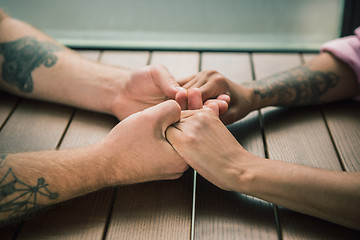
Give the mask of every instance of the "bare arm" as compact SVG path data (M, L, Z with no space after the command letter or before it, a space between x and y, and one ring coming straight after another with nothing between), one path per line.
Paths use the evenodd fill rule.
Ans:
M199 88L201 92L204 101L214 98L222 98L221 94L226 94L230 96L230 100L229 109L221 118L225 124L231 123L243 117L253 110L268 106L297 106L318 104L336 101L353 97L360 94L360 88L353 70L348 66L334 57L329 53L323 52L310 62L287 71L273 75L265 79L255 81L247 82L241 85L229 80L216 71L205 71L181 81L179 84L186 88Z
M55 40L28 24L8 16L0 10L0 89L25 97L56 102L100 112L112 114L122 119L134 113L169 99L174 99L179 86L164 66L147 66L132 72L128 70L91 61L84 58L77 53L59 44ZM180 94L177 101L183 101L187 94Z
M285 72L274 75L268 78L246 84L246 86L251 87L254 93L254 98L255 108L260 108L266 106L299 106L326 103L353 97L360 94L360 88L357 82L355 74L351 68L344 63L332 56L331 53L323 52L308 63Z
M165 131L169 125L179 120L181 108L175 101L170 100L132 115L121 122L100 142L84 148L56 151L10 154L0 154L0 222L5 222L13 218L18 218L41 207L70 199L108 186L166 179L174 179L180 177L188 166L169 144L165 138Z
M243 149L214 113L208 109L193 111L185 111L182 115L180 122L175 124L167 130L167 139L188 164L195 169L198 173L217 186L225 190L242 192L291 209L355 229L360 229L360 210L358 206L360 199L360 172L350 173L331 171L298 165L276 160L265 159L255 156Z

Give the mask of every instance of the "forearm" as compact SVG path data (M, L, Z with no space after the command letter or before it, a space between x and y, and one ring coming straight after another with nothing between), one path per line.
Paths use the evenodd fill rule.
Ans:
M328 53L322 53L311 61L305 64L288 71L274 75L262 80L246 83L246 86L251 88L253 92L253 98L254 108L257 109L268 106L297 106L318 104L331 102L353 97L360 94L360 88L357 82L355 74L349 66L337 59Z
M20 96L56 102L101 112L112 113L111 108L112 101L122 88L121 84L123 80L129 77L129 71L96 63L85 59L75 52L58 44L55 40L29 25L18 20L8 17L4 17L0 23L0 63L1 65L0 88Z
M293 210L314 216L355 229L360 229L360 211L358 207L360 200L360 173L355 172L351 173L331 171L292 164L281 161L257 158L252 167L248 167L241 178L242 182L238 186L242 192L255 196Z
M108 186L109 177L111 168L107 168L108 162L99 153L94 146L91 148L87 148L58 151L41 152L0 155L0 187L1 191L0 204L0 221L5 222L10 219L14 218L18 218L39 208L73 198L99 189Z

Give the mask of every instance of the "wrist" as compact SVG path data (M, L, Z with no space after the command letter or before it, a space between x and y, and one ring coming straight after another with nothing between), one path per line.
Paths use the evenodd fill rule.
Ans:
M244 153L238 156L240 157L238 158L242 158L237 160L239 172L238 170L237 182L238 182L235 189L233 190L239 192L246 194L253 195L254 191L254 187L257 183L256 182L259 177L261 170L262 172L262 168L261 166L269 159L262 158L254 155L250 153L243 149Z
M119 172L114 165L116 162L113 158L109 150L103 142L101 142L85 147L84 150L85 154L84 159L84 163L85 167L84 167L82 172L84 172L86 176L91 178L91 186L93 186L95 190L116 185L118 184L119 179L116 173ZM120 158L120 156L117 157Z
M125 87L126 83L130 77L130 71L122 69L109 66L102 66L100 70L101 75L98 76L100 84L99 89L99 94L102 92L103 96L95 95L95 99L100 102L101 100L101 105L99 111L113 115L118 117L115 109L126 109L127 104L126 103L127 98L126 96Z
M267 95L263 93L263 88L264 88L260 82L261 81L253 81L244 84L248 91L250 102L251 110L257 110L266 107L276 105L276 96L274 96L267 94Z

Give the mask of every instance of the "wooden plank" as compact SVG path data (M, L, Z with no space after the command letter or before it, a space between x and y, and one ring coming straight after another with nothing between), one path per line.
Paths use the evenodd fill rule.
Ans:
M360 106L359 102L353 101L349 101L341 102L323 106L322 108L332 137L335 144L344 167L346 171L360 171L360 162L359 158L360 154L359 150L360 140ZM305 61L309 61L318 54L303 54Z
M40 239L45 238L68 239L101 239L104 232L114 193L114 189L106 189L60 204L48 210L39 218L24 222L20 233L18 239ZM90 145L102 139L118 121L118 120L111 116L87 111L77 110L77 111L62 142L60 149L72 148Z
M272 159L277 159L294 163L316 167L341 171L341 167L339 163L338 158L319 108L314 107L290 109L282 108L269 108L263 112L264 128L269 156ZM283 239L334 239L349 236L353 236L353 232L346 228L309 216L297 213L280 207L279 212ZM286 57L274 53L272 57L267 56L267 59L262 58L259 62L254 53L254 60L256 75L263 78L272 74L294 67L296 61L290 61L290 54ZM300 57L294 53L293 58L298 58L297 63L300 64Z
M0 133L0 152L13 152L11 153L29 151L50 150L55 148L66 127L72 112L72 110L63 106L24 99L15 110ZM0 239L13 239L13 237L20 225L10 225L0 228Z
M187 171L182 178L177 180L152 182L120 187L115 202L112 218L106 240L107 239L188 239L190 235L191 211L192 175L192 171Z
M186 77L199 71L199 64L200 54L197 52L153 52L151 59L151 64L162 64L166 66L172 75L173 74L176 78L181 78Z
M10 114L13 110L18 100L18 98L7 93L0 91L0 130L5 122L8 118Z
M78 50L77 52L85 58L93 61L98 61L100 57L100 51L96 50Z
M192 200L192 171L188 171L184 176L179 179L171 181L159 181L120 187L117 193L114 208L106 239L188 239L190 235ZM157 63L163 64L174 72L176 77L190 75L196 72L199 67L199 53L169 52L154 52L150 64Z
M324 121L322 118L321 113L317 107L307 107L305 108L290 109L274 108L264 112L265 131L269 154L271 159L277 159L290 162L309 166L341 171L341 167L338 160L337 155L328 132Z
M274 53L254 53L252 56L253 62L254 64L255 78L259 80L269 76L289 69L297 66L302 63L301 62L298 54L284 53L272 54Z
M319 55L318 53L314 54L316 53L304 53L302 54L303 62L308 62L312 60L314 58Z
M51 150L55 148L65 129L69 120L73 110L64 106L36 101L23 99L11 117L1 131L0 140L0 152L14 153L17 152L32 151Z
M224 191L213 185L200 176L197 177L195 216L195 239L252 239L256 238L265 239L276 239L277 237L275 218L272 205L266 202L240 193ZM202 53L202 65L201 69L215 69L225 76L235 80L239 83L252 80L252 75L249 55L241 53ZM228 126L228 128L240 143L248 150L256 155L263 157L265 152L263 144L258 111L254 111L242 120Z
M326 120L327 120L328 126L341 159L346 170L347 171L360 171L360 106L359 102L352 101L348 101L342 102L329 105L323 107Z
M7 93L0 91L0 130L1 130L9 116L13 110L16 105L18 98ZM12 225L2 226L0 228L0 239L8 240L12 239L15 234L18 227L18 224L10 224ZM1 131L0 134L1 136Z
M108 50L103 52L101 58L101 62L104 63L113 65L120 66L130 69L136 69L141 67L147 64L149 60L150 56L150 52L146 51L110 51Z
M248 81L252 81L252 74L250 61L250 57L248 53L232 53L210 52L202 52L201 71L214 69L218 71L226 77L235 82L240 83Z

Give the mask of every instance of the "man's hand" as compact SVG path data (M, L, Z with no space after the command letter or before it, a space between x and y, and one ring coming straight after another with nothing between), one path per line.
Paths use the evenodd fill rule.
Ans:
M187 98L186 90L181 88L174 78L164 66L160 65L152 65L143 67L131 73L128 78L121 82L117 94L112 102L111 109L114 115L118 117L121 120L132 114L140 111L169 99L176 99L180 103L185 102Z
M225 124L229 124L234 122L247 115L250 111L254 110L253 105L252 99L253 93L252 89L243 86L235 83L231 81L216 71L210 70L212 71L204 71L192 76L183 79L179 81L179 84L186 89L200 88L199 89L202 95L202 99L205 105L216 100L221 100L226 101L229 105L229 109L220 116L220 118Z
M217 116L216 105L211 105L211 108L206 107L200 110L187 111L183 111L180 122L175 124L167 129L166 133L166 137L171 144L190 166L199 172L198 173L217 186L226 190L239 190L239 180L244 170L239 167L239 163L243 164L256 158L256 157L245 151L223 124ZM246 160L244 161L239 161L239 158Z
M165 132L168 126L180 120L181 108L174 100L170 100L132 115L119 123L107 136L100 144L100 148L108 162L111 173L110 175L111 181L110 185L132 183L165 179L174 179L181 176L188 166L167 141L165 137Z

